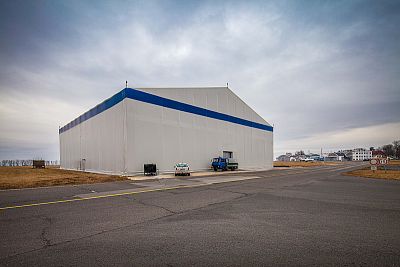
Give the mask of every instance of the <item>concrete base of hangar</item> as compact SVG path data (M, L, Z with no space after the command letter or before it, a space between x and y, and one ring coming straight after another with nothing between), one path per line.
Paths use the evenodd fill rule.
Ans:
M191 176L175 176L174 173L162 173L158 175L154 176L144 176L143 174L133 175L127 175L126 177L131 180L134 181L148 180L155 179L169 179L182 178L184 179L194 177L218 176L224 176L235 175L243 173L249 173L257 171L263 171L272 170L270 169L258 169L256 170L248 170L226 171L218 171L216 172L211 170L191 172Z

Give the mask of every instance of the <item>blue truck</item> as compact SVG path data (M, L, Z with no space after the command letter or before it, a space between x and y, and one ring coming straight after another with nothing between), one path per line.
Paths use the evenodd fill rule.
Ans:
M228 170L228 169L233 171L234 170L238 169L238 164L236 160L232 158L227 158L220 157L216 158L213 158L211 166L214 170L215 171L220 170L224 171Z

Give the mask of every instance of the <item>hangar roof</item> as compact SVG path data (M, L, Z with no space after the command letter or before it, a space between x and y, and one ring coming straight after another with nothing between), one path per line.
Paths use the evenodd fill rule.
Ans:
M273 127L269 124L242 100L227 87L191 87L177 88L162 87L158 88L139 88L135 89L129 88L125 88L113 96L80 116L63 127L58 130L60 134L112 107L122 101L126 98L148 103L185 112L242 125L268 131L273 131ZM211 90L211 98L212 97L219 92L224 92L230 95L230 97L236 101L240 101L244 106L252 112L255 116L253 120L249 120L237 117L200 106L193 103L193 99L189 99L187 96L191 90L195 90L197 92L206 92L202 90Z
M244 106L250 110L255 115L252 119L256 122L270 126L270 124L248 105L228 87L220 87L213 86L209 87L140 87L136 89L153 94L185 103L198 106L198 103L194 103L192 96L197 93L205 93L206 91L211 92L211 95L218 95L219 92L224 92L228 94L233 101L238 101ZM225 114L227 112L221 111ZM235 116L234 114L227 114ZM203 108L208 108L207 106Z

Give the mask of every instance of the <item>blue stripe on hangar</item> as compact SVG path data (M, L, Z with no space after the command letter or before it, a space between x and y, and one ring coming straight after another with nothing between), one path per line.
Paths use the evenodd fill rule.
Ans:
M62 133L89 119L102 112L112 107L127 98L164 107L198 115L215 119L229 122L241 125L272 132L274 127L258 123L210 110L184 103L137 90L129 88L125 88L113 96L85 113L61 128L58 133Z

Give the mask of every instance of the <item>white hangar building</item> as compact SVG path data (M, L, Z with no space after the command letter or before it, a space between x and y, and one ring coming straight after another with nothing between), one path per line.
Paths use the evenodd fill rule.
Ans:
M212 158L220 156L229 156L235 158L239 164L239 169L271 169L273 162L273 127L254 111L227 87L209 87L205 88L144 88L136 89L126 88L116 94L59 129L61 169L81 169L93 172L120 174L133 174L143 172L144 164L155 163L160 172L173 171L176 163L187 162L192 170L200 170L209 169Z

